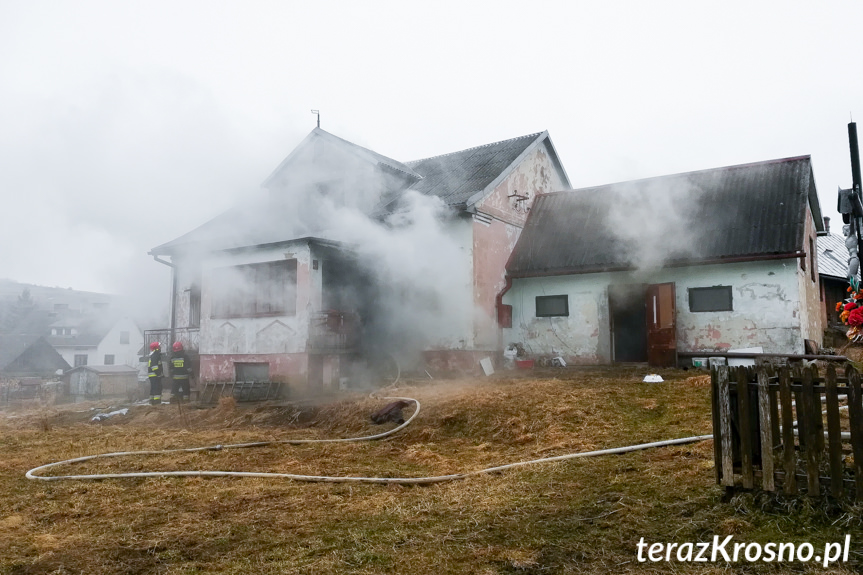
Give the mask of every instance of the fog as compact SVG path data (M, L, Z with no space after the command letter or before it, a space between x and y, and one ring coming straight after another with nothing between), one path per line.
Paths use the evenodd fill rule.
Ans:
M145 314L168 309L170 270L147 256L147 251L192 229L246 199L316 124L310 109L319 109L324 130L403 162L548 129L574 188L811 153L824 215L835 216L836 186L848 187L851 181L846 125L853 113L863 118L863 68L854 23L862 20L863 4L845 1L821 5L778 2L638 3L538 2L529 7L511 2L422 4L322 2L304 4L257 1L239 4L183 3L48 2L0 4L0 178L5 219L0 229L0 277L31 283L122 294ZM398 255L406 273L428 273L430 263L407 252ZM367 250L392 243L371 233Z

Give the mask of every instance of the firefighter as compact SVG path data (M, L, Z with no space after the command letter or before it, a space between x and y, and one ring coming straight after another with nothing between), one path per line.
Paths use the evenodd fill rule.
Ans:
M148 363L148 376L150 383L150 405L157 405L161 403L162 384L163 372L161 351L159 342L154 342L150 344L150 351Z
M190 397L190 380L191 368L189 360L186 356L182 343L178 341L173 344L172 349L172 358L169 366L169 370L172 377L172 394L171 401L174 402L176 398L182 397L182 401L188 401Z

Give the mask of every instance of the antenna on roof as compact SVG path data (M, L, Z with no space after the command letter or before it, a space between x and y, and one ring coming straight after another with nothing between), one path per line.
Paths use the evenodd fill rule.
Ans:
M314 109L310 112L317 115L317 128L320 128L320 114L319 110L314 110Z

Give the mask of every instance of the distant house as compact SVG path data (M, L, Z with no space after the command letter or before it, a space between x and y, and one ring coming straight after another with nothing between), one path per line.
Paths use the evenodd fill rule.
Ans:
M845 244L845 237L834 233L830 233L830 218L824 218L825 224L825 232L818 235L817 241L818 249L818 269L819 273L822 305L822 318L825 328L825 346L840 345L845 342L844 334L846 330L840 319L840 311L835 310L837 303L843 301L848 295L847 289L850 285L847 278L849 254Z
M654 365L674 365L681 356L757 347L771 353L803 353L807 338L821 344L824 324L818 279L816 234L824 229L810 158L805 156L660 177L538 196L506 269L511 286L500 298L504 342L519 343L535 355L561 354L569 363L592 364L648 362Z
M477 368L479 359L495 352L499 346L494 297L504 287L504 265L520 233L535 195L570 186L547 131L412 162L399 162L318 129L313 130L264 182L267 197L260 203L249 202L180 237L152 249L149 254L172 267L174 276L172 326L146 335L169 348L172 337L199 355L201 382L259 378L285 382L298 389L322 389L354 376L356 367L376 345L393 352L419 334L428 337L423 347L425 360L438 369ZM355 237L345 236L347 226L320 225L334 209L349 210L361 219L381 221L404 210L411 192L440 199L445 209L438 217L459 249L440 277L415 277L411 286L390 285L374 275L375 262L362 262ZM410 318L420 306L433 315L435 305L440 306L438 315L463 310L444 332L428 335L433 329L419 320L408 329L386 331L386 322L395 318ZM398 297L425 293L429 286L444 280L453 283L445 301L395 306Z
M133 320L127 317L111 319L91 315L83 318L75 317L54 322L50 327L51 335L47 338L50 343L72 367L100 365L124 365L137 368L139 364L138 353L143 344L143 333Z
M60 370L67 370L70 366L61 356L43 337L34 335L0 335L0 378L51 378Z
M121 365L103 365L99 366L82 366L73 368L66 373L64 379L68 380L70 398L74 400L80 400L96 398L128 398L136 395L138 391L138 370L132 367Z

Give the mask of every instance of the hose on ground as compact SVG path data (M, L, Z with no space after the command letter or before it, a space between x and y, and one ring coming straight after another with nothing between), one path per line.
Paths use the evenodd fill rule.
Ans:
M403 429L413 421L420 411L420 403L417 399L400 397L387 397L387 399L410 401L416 405L415 411L404 423L393 429L379 434L354 438L328 439L282 440L164 450L119 452L91 455L47 464L30 469L26 474L27 479L49 481L72 480L92 480L157 477L239 477L278 478L306 482L396 484L430 484L465 479L469 477L500 472L519 467L579 458L627 453L652 448L692 443L712 439L712 435L704 435L584 452L580 452L512 463L463 473L424 477L378 477L322 476L266 472L211 471L163 471L51 476L37 475L42 471L50 468L102 458L187 452L216 451L224 449L257 447L280 444L301 445L301 444L351 442L377 440L391 435Z

